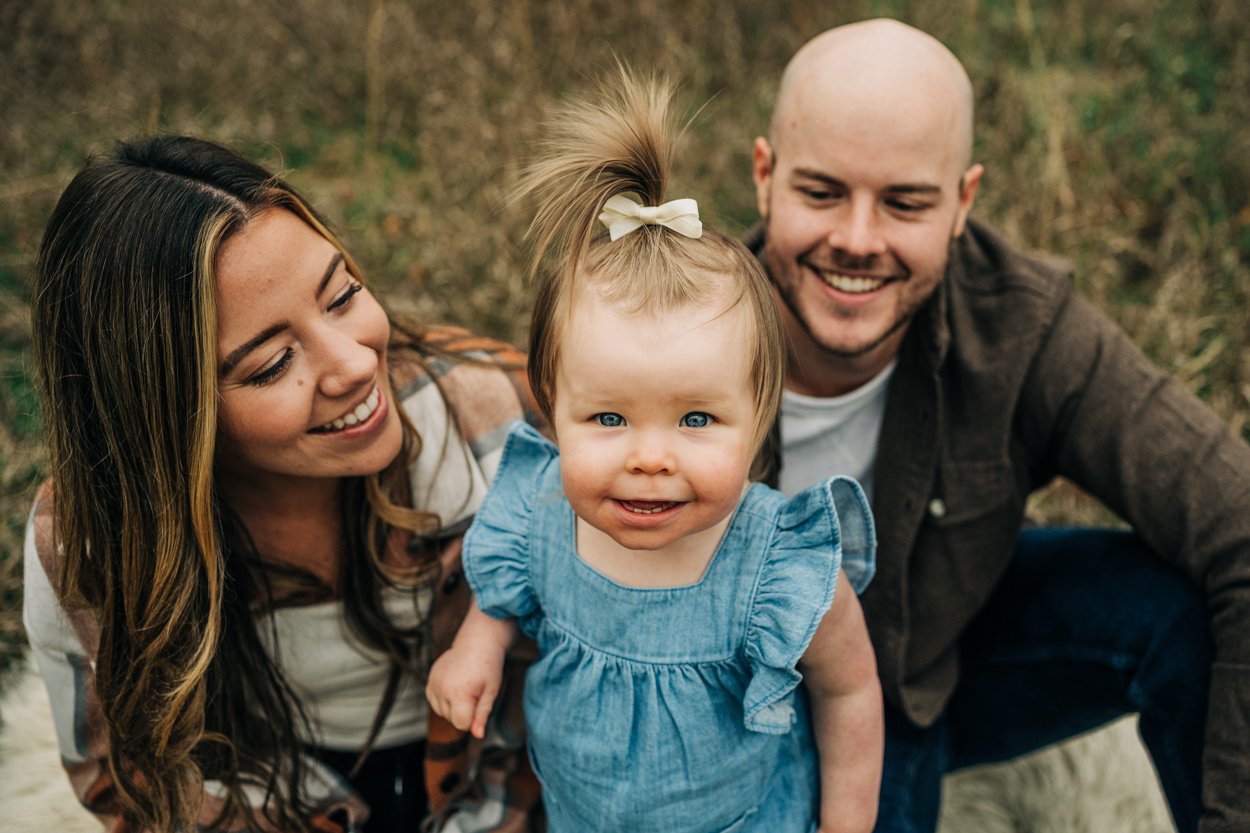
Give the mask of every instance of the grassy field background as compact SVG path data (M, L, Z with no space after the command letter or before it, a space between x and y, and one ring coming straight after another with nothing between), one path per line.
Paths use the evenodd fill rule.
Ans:
M224 0L198 8L180 0L36 0L0 3L0 501L0 672L11 665L23 642L20 620L21 534L29 502L45 465L29 361L28 275L44 222L62 186L88 155L107 149L117 137L153 131L197 133L230 144L285 173L329 217L392 306L521 342L529 306L518 240L527 218L501 204L546 103L590 84L619 57L639 68L660 67L679 79L692 112L709 100L678 159L676 194L696 196L719 229L740 233L756 219L749 177L750 140L764 129L779 71L798 45L827 27L874 15L895 16L934 33L964 60L977 89L977 157L988 169L976 211L1023 246L1060 252L1077 262L1079 285L1127 328L1144 348L1244 433L1250 405L1250 27L1235 0L879 0L689 0L683 2L580 0L357 0ZM1035 508L1050 519L1098 519L1101 510L1069 488L1042 495Z

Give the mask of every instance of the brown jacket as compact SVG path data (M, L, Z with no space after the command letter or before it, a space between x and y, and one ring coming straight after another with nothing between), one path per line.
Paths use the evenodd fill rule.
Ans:
M1250 614L1250 450L1209 408L1145 358L1124 332L1073 290L1070 267L1058 261L1024 256L981 223L970 222L966 233L952 244L946 278L906 336L889 389L875 472L874 512L878 531L877 574L862 599L876 651L885 696L919 725L928 725L940 715L958 680L958 638L994 590L1011 556L1028 495L1060 475L1072 480L1122 516L1159 556L1181 569L1207 595L1216 647L1204 759L1204 832L1250 830ZM759 252L763 237L757 232L747 243Z

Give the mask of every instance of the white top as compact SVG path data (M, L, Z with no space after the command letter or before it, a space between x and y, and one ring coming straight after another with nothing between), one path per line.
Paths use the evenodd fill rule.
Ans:
M283 671L287 681L303 704L315 736L304 739L325 748L344 750L360 749L374 720L388 680L389 666L384 654L362 645L345 621L342 602L337 600L304 606L280 608L256 622L261 642ZM375 742L375 748L385 748L425 737L428 703L411 675L401 675L396 700ZM383 589L384 606L394 624L411 627L418 622L416 605L420 605L422 618L427 617L431 592L427 589L416 595L389 587ZM278 646L272 642L276 630Z
M314 735L304 740L323 747L340 750L359 750L369 735L389 675L390 661L382 652L363 647L345 621L341 599L299 607L281 607L257 618L259 638L304 706ZM423 508L437 513L444 528L474 514L500 461L502 438L491 435L480 437L476 448L467 443L450 415L438 387L424 377L399 395L413 423L421 426L422 451L409 475L413 496ZM79 721L81 674L70 660L84 654L48 579L35 547L33 511L25 542L24 616L33 656L50 691L62 758L73 763L86 760L87 752ZM425 738L429 708L420 685L409 675L403 675L394 705L374 744L377 749ZM383 588L384 607L398 625L410 627L428 615L432 591L415 594L392 588Z
M858 480L871 501L873 492L873 475L889 380L898 362L893 361L873 379L849 393L834 397L812 397L784 390L781 402L782 464L779 487L788 496L832 476L845 475Z

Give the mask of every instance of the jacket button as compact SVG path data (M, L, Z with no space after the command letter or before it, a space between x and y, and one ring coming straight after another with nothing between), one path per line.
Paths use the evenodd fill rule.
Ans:
M460 582L461 578L461 574L458 572L451 572L445 579L441 587L442 592L446 594L453 592Z
M939 498L933 498L928 505L928 509L930 516L936 519L942 519L947 513L947 507L944 501Z

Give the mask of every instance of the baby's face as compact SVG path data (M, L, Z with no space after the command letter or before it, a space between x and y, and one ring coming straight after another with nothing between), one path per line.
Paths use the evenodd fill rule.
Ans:
M577 515L627 549L659 550L686 536L711 528L732 514L743 494L754 449L755 405L749 370L750 342L755 332L741 304L726 312L721 305L688 307L659 315L628 312L584 292L574 304L561 343L553 422L561 453L561 469L566 496Z

